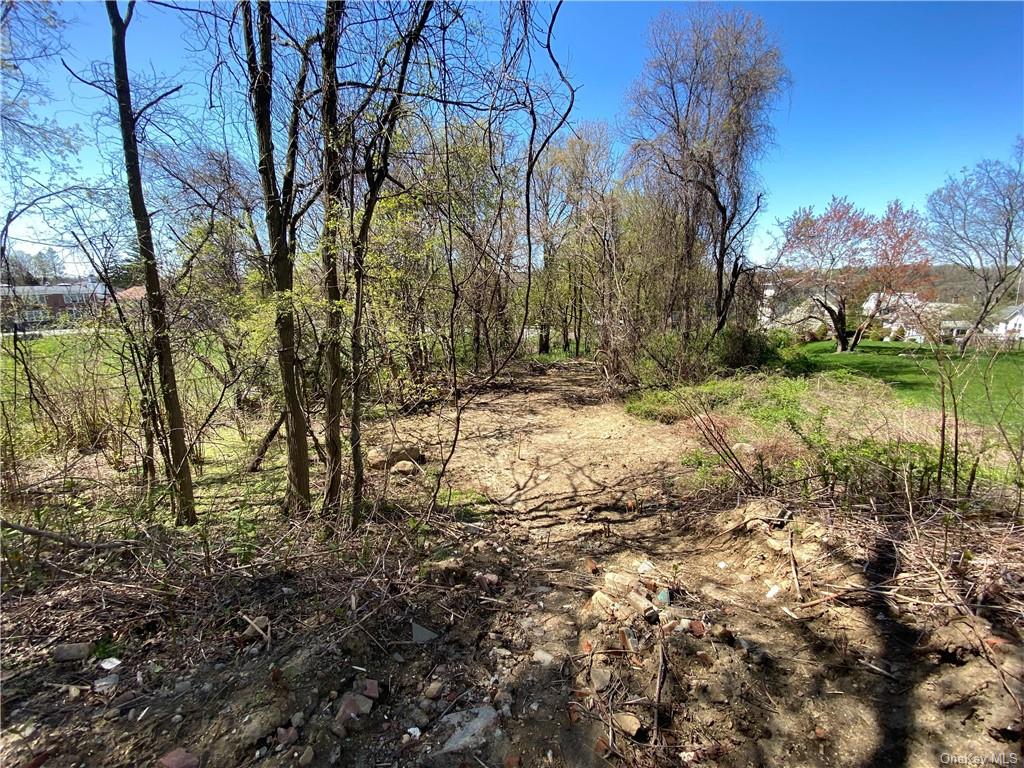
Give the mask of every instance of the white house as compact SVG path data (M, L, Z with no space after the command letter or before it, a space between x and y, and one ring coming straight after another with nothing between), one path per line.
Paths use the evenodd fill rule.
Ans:
M915 293L896 293L872 292L865 300L862 305L862 311L865 316L878 315L882 322L902 308L917 308L922 302Z
M990 330L989 333L1002 339L1013 339L1024 338L1024 304L1020 304L1009 307L997 316L997 320Z

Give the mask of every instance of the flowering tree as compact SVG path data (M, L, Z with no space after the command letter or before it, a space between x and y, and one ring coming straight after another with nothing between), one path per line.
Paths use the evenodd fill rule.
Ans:
M899 308L908 290L919 288L927 280L928 254L924 244L926 229L922 218L914 208L907 208L898 200L890 202L883 217L876 219L843 198L834 197L827 208L821 215L815 215L811 207L799 209L783 223L784 240L782 254L794 271L797 281L812 288L811 300L816 310L814 316L830 327L840 352L854 350L874 320L882 313ZM873 297L855 327L851 328L851 304L869 296Z
M848 329L848 305L853 295L863 287L863 267L868 263L877 226L874 219L845 198L833 197L827 209L817 216L812 207L800 208L781 224L783 232L782 258L796 269L797 279L812 288L811 300L816 310L815 316L830 327L837 344L837 351L844 352L850 350L850 333Z

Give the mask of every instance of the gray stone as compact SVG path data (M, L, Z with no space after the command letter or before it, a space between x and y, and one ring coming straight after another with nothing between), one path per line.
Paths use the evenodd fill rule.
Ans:
M313 763L315 752L311 746L307 746L299 758L297 763L301 766L307 766Z
M487 744L490 737L498 722L498 712L492 707L486 705L445 716L441 721L455 726L456 730L446 742L441 752L446 753L476 749Z
M599 692L605 690L611 684L612 674L610 669L600 666L595 666L591 669L590 678L595 690Z
M390 473L403 476L411 476L416 474L420 471L418 466L414 463L410 461L399 461L390 467Z
M52 651L53 661L60 662L64 662L81 661L87 659L92 653L94 649L94 644L87 642L60 644L55 646Z
M421 644L429 643L438 637L436 633L412 621L412 638L414 643Z
M555 663L555 657L549 652L539 647L533 654L533 661L545 667L550 666Z

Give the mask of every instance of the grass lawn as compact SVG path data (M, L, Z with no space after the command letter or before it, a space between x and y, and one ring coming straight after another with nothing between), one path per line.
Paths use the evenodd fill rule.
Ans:
M890 385L901 399L911 404L932 407L939 407L938 366L930 349L921 345L892 342L862 342L853 353L836 353L834 341L822 341L801 346L801 351L821 370L844 370L882 381ZM969 420L984 424L994 424L1002 417L1003 423L1017 430L1024 429L1024 353L1015 351L997 355L981 354L962 362L956 361L958 372L957 379L965 414Z

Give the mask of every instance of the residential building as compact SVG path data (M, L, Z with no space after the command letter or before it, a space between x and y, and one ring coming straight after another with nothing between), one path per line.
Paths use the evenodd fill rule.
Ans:
M106 287L94 278L77 282L67 282L35 286L0 284L0 316L4 330L29 330L34 328L59 326L62 321L80 316L89 308L104 305L108 296Z

